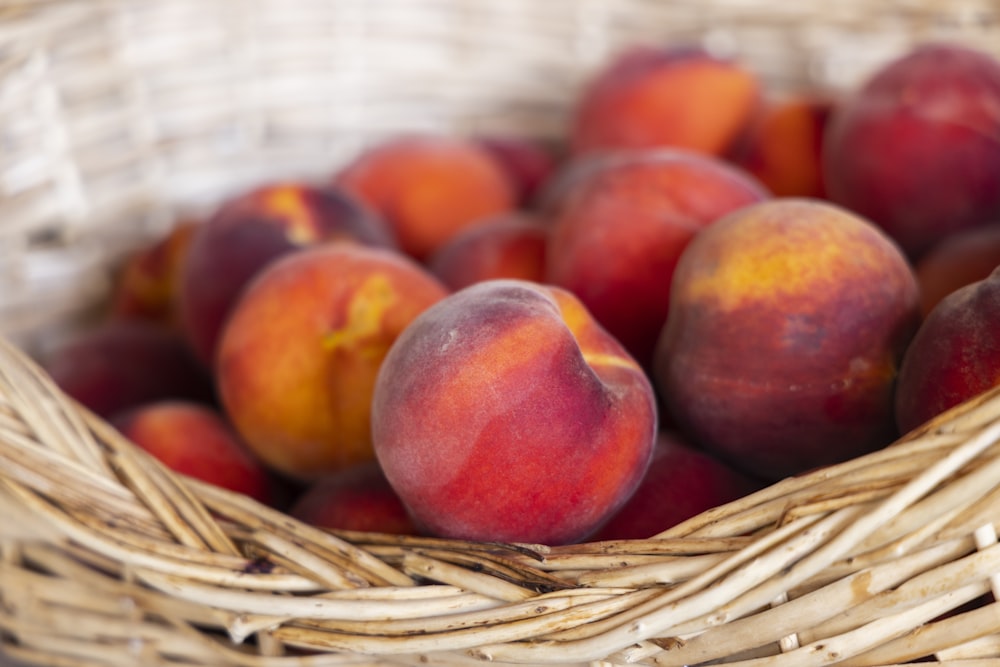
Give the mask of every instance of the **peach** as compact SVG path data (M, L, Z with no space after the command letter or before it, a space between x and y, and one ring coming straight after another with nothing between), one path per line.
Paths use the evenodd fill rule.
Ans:
M921 290L921 309L924 316L928 315L942 298L961 287L986 278L1000 263L1000 226L991 225L956 233L935 245L916 262L915 271Z
M825 138L824 157L829 199L855 211L879 225L915 260L948 235L998 221L1000 212L1000 61L991 55L961 46L941 43L923 45L879 69L866 84L840 102L835 109Z
M270 264L252 281L234 308L220 338L215 377L225 412L248 445L268 466L296 479L309 480L373 457L370 430L370 405L375 376L390 345L416 315L448 294L446 288L424 268L397 252L354 244L330 244L300 250Z
M595 73L576 103L575 114L571 122L571 146L574 153L658 147L677 147L719 156L726 155L743 135L758 103L760 84L755 75L732 60L717 57L700 48L635 46L613 57L603 69Z
M545 259L549 233L548 226L536 217L520 211L492 218L461 232L440 248L427 261L427 268L452 290L457 290L475 283L490 279L509 278L542 282L545 278Z
M271 476L267 469L240 440L228 422L216 409L192 402L172 400L148 403L113 416L110 421L123 435L174 471L248 496L266 504L271 501Z
M477 137L477 141L497 160L507 173L514 185L516 207L521 208L530 208L534 205L536 198L556 170L560 159L555 149L548 144L522 136L512 135L489 135Z
M374 460L361 463L330 474L318 480L308 487L292 506L289 512L292 516L311 525L331 529L407 535L419 534L403 504L387 480L378 463Z
M151 401L170 398L183 398L209 403L215 399L212 378L194 357L179 333L152 322L139 319L105 320L93 326L70 334L41 355L40 362L49 375L64 392L101 417L107 418L120 411Z
M200 360L210 366L213 361L220 332L232 307L249 280L271 261L290 252L321 243L340 241L354 242L380 247L395 247L395 241L385 224L353 196L336 187L321 187L303 183L282 182L265 185L227 200L194 234L181 272L178 299L181 327Z
M172 327L178 327L177 296L179 285L181 266L199 220L181 219L161 237L138 249L128 256L120 271L115 278L110 299L110 316L115 317L138 318L160 323Z
M422 531L453 538L544 543L569 543L585 538L621 506L634 491L648 466L657 429L656 401L648 378L620 344L597 324L579 301L566 290L518 280L491 280L457 291L416 318L394 343L379 373L373 397L372 430L376 455L388 479Z
M360 197L382 215L394 231L402 250L421 262L461 230L484 218L514 209L517 205L514 186L505 169L485 148L471 139L426 135L407 135L386 140L365 150L335 175L335 182Z
M686 151L662 149L654 151L637 151L602 160L601 166L577 166L579 176L569 176L553 215L547 260L547 281L576 294L597 320L608 330L647 368L669 308L671 280L674 268L686 245L703 229L724 214L767 198L767 191L750 176L719 159Z
M873 224L839 207L816 200L781 198L753 205L723 217L701 232L685 250L674 275L670 312L658 345L653 375L677 426L694 441L736 466L768 481L857 456L888 444L897 435L893 415L893 390L900 359L919 322L918 289L913 270L898 246Z
M1000 325L1000 269L995 269L984 279L962 287L944 297L924 320L903 357L895 393L895 412L898 425L902 432L908 432L948 409L1000 383L1000 347L997 343L997 330Z
M592 537L593 541L649 538L707 510L738 499L762 487L762 483L738 470L707 452L696 448L681 435L673 432L660 432L649 469L635 492L622 508Z
M822 161L822 146L824 133L833 105L832 100L814 95L803 94L795 97L768 101L750 126L747 136L734 160L739 165L764 184L773 195L781 197L800 197L825 198L825 188Z

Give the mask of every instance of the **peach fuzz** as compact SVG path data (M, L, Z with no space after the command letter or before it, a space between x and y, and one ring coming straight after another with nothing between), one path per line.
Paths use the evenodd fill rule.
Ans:
M178 297L178 307L182 331L200 360L209 367L213 362L220 333L233 305L248 282L265 266L277 258L300 249L327 242L351 242L380 247L395 248L395 240L383 221L353 196L338 188L294 182L275 182L261 186L235 196L222 203L211 217L199 227L193 237L181 270Z
M382 215L393 230L402 250L421 262L461 230L484 218L517 208L517 191L505 168L482 146L471 139L432 135L408 135L388 139L367 148L334 176L334 182L354 193Z
M289 509L290 515L311 525L329 529L405 535L419 534L402 502L389 483L377 462L372 460L349 467L327 475L308 486Z
M617 154L613 157L583 159L566 171L551 207L551 227L546 264L546 281L567 289L575 294L602 325L611 332L645 368L650 366L656 342L665 321L670 303L670 288L674 267L685 248L698 233L724 214L768 198L768 192L753 178L722 160L688 151L660 149Z
M944 297L962 287L987 278L1000 264L1000 225L995 224L953 234L931 248L915 265L916 274L921 290L921 309L925 318Z
M199 221L183 218L162 236L139 248L129 255L114 280L110 300L110 317L134 318L152 321L171 327L179 327L179 315L177 311L177 298L182 264Z
M822 158L822 147L825 130L834 102L829 99L816 96L803 95L795 97L767 101L751 125L741 147L733 161L759 180L774 196L824 198L826 192Z
M426 262L427 268L452 290L457 290L485 280L507 278L544 282L546 275L545 265L549 231L549 225L538 217L522 212L514 212L489 219L461 232L434 253Z
M860 88L840 101L831 117L824 144L824 165L829 198L881 226L914 261L943 239L961 231L995 223L1000 217L1000 60L990 54L954 44L928 42L884 65Z
M898 425L902 432L908 432L941 413L1000 383L1000 346L997 341L997 331L1000 326L1000 269L996 269L984 279L964 286L944 297L926 318L907 350L900 369L895 398L895 412Z
M696 443L757 476L772 480L859 455L888 444L897 435L892 410L894 384L901 357L919 323L917 283L910 265L896 244L874 225L838 207L814 200L775 199L731 213L704 230L688 247L675 270L669 315L658 345L654 376L676 425Z
M455 293L418 316L393 345L378 376L373 401L372 421L375 452L390 482L422 530L445 537L556 544L583 540L630 497L648 466L657 428L656 404L652 388L641 368L568 291L524 281L497 280L479 283Z
M636 46L617 55L602 69L595 73L577 101L571 128L571 147L574 154L667 146L687 149L718 156L726 155L744 134L759 100L760 84L755 75L735 61L717 57L700 48Z
M142 405L112 417L111 422L124 436L176 472L248 496L264 504L271 502L272 479L268 470L241 441L226 419L215 408L184 401L161 401Z
M373 457L369 424L371 396L376 374L389 347L415 316L447 294L446 288L423 268L397 252L352 244L330 244L298 251L269 265L252 281L237 304L222 334L216 366L216 380L225 411L249 447L268 465L290 477L309 480Z

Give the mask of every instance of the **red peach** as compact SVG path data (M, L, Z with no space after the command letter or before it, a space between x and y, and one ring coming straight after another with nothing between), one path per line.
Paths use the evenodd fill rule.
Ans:
M181 267L196 227L201 222L188 219L177 221L171 230L151 243L138 249L127 258L121 270L115 278L111 296L110 316L145 319L173 327L179 326L179 316L177 310L177 298Z
M908 432L941 413L1000 383L1000 347L996 333L1000 325L1000 269L995 269L988 277L960 288L944 297L924 320L906 351L900 368L895 397L895 416L901 432Z
M516 196L515 202L518 208L531 208L536 198L557 168L559 161L556 151L546 143L520 136L490 135L478 137L478 141L503 167L514 185Z
M448 297L419 315L392 345L378 377L373 398L372 425L376 454L385 474L423 532L464 539L551 543L573 542L587 537L629 498L647 469L657 429L656 403L651 385L639 365L592 318L579 301L565 290L524 281L496 280L475 284Z
M403 504L393 489L376 461L368 461L330 474L313 483L296 501L289 512L294 517L308 524L330 529L408 535L419 534Z
M266 504L270 502L272 481L268 470L243 444L224 417L214 409L203 405L181 401L161 401L142 405L113 417L111 422L123 435L174 471L248 496Z
M264 268L244 291L222 333L216 367L217 386L227 415L250 448L271 467L291 477L309 480L373 457L370 429L371 396L376 374L389 347L415 316L447 294L447 290L420 265L396 252L353 244L329 244L302 250L279 259Z
M737 470L709 453L693 447L681 434L660 432L649 469L636 491L628 501L591 539L595 541L608 540L647 539L707 510L738 499L762 487L762 483Z
M41 362L48 374L64 392L98 415L107 418L120 411L151 401L170 398L185 398L207 403L215 400L211 377L193 356L184 341L177 332L148 321L122 319L104 321L94 326L71 334L42 355Z
M822 162L822 146L824 133L833 105L832 100L809 95L803 95L792 98L768 101L751 125L746 138L734 161L765 185L773 195L781 197L797 197L826 198Z
M475 283L490 279L509 278L542 282L545 278L545 259L549 233L548 226L539 219L526 213L516 212L492 218L461 232L440 248L427 261L427 268L452 290L457 290Z
M829 198L880 225L915 260L944 238L957 232L996 222L1000 217L1000 62L990 54L956 45L925 44L883 66L866 84L836 105L825 139L824 158Z
M191 241L187 257L182 267L178 300L182 328L199 359L207 365L212 363L221 330L235 302L246 285L262 268L277 258L303 248L332 241L346 241L381 247L395 247L395 242L384 223L352 196L335 187L321 187L300 183L271 183L225 201L213 216L198 228Z
M572 123L572 149L574 153L658 147L683 148L718 156L727 154L745 131L758 101L760 86L756 76L733 61L714 56L701 48L636 46L612 58L605 68L595 74L580 96Z
M671 281L675 266L685 247L698 233L722 215L769 197L763 187L748 175L717 158L684 151L663 149L619 154L596 165L575 167L580 175L567 177L553 216L547 259L547 282L563 287L577 295L596 319L618 339L640 363L648 368L669 308Z
M654 375L677 426L693 441L756 476L770 480L850 458L887 445L897 436L892 409L894 383L902 354L919 324L918 287L911 267L897 245L877 227L839 207L814 200L783 198L749 206L723 217L702 231L685 250L674 275L670 312L658 345Z
M921 292L921 309L924 316L928 315L942 298L961 287L985 279L1000 263L1000 225L992 225L960 232L948 237L931 248L914 266Z
M512 183L504 169L484 147L469 139L440 136L406 136L387 140L364 151L334 177L336 183L359 196L383 216L395 232L402 250L421 262L461 230L487 217L516 208L516 195Z

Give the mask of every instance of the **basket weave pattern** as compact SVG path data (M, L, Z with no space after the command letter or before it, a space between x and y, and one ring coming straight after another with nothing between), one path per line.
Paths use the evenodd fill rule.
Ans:
M577 85L615 50L634 41L695 41L742 58L776 90L841 90L856 84L870 69L919 41L949 38L1000 53L1000 6L994 1L845 1L823 8L800 2L585 0L433 1L97 1L0 4L0 230L0 358L0 654L45 665L156 665L295 666L517 663L680 666L715 661L736 665L890 665L930 655L947 664L977 667L1000 661L1000 555L994 523L1000 509L1000 393L993 392L961 406L881 452L785 481L685 522L655 539L565 546L487 544L319 531L245 498L171 473L62 395L27 355L90 317L107 290L112 268L125 251L158 233L181 214L204 210L231 192L272 177L321 178L363 146L400 130L517 132L547 138L560 136ZM960 616L952 611L986 600Z

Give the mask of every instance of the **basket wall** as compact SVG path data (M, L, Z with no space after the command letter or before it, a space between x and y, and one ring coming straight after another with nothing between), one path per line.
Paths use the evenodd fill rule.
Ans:
M578 86L616 50L635 42L695 42L742 59L776 91L849 89L882 63L920 42L950 38L1000 56L1000 3L996 0L849 0L823 4L786 0L194 0L0 1L0 500L0 655L59 666L192 665L238 667L324 667L336 665L475 665L487 660L520 664L643 665L731 664L746 667L817 665L889 665L928 655L954 667L984 667L1000 660L1000 604L988 604L955 618L956 608L1000 593L1000 551L993 523L1000 510L1000 389L966 404L882 452L785 482L689 521L654 540L548 548L330 534L308 528L239 496L175 477L59 394L26 356L95 315L122 255L184 215L204 212L227 195L269 178L322 179L369 143L402 131L511 132L559 140Z

